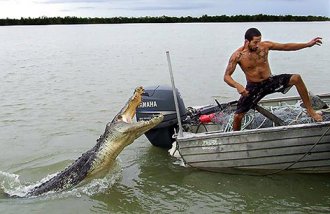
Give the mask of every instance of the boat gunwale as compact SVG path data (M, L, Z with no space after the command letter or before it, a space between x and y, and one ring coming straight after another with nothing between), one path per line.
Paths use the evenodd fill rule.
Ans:
M220 130L218 131L214 131L198 133L185 132L184 131L182 136L177 135L173 137L175 137L176 141L180 142L181 141L189 141L193 139L208 139L218 137L216 138L240 136L255 134L268 133L273 133L285 131L289 131L302 128L304 129L320 127L325 127L329 126L330 128L330 121L325 121L323 122L318 122L306 124L287 125L285 126L271 127L255 129L238 131L224 132Z
M262 100L258 103L261 104L266 103L264 104L271 102L279 102L292 101L301 100L300 96L290 96L286 97L278 97L270 98L263 100ZM318 94L316 95L322 99L330 99L330 93L320 93L322 94Z

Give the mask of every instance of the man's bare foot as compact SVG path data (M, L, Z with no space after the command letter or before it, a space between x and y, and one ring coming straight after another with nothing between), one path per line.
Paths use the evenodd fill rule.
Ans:
M312 112L308 112L308 115L313 118L316 122L322 122L323 120L323 118L321 114L317 113L314 111Z

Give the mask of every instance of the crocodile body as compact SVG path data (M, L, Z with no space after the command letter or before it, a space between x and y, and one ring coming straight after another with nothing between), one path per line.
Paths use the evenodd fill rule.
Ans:
M136 112L136 108L141 104L141 96L144 91L143 87L137 87L133 95L119 113L115 116L113 120L107 124L104 132L97 141L95 146L83 154L69 166L47 181L35 187L29 191L26 196L37 196L50 191L60 191L75 186L85 179L103 171L108 171L118 155L124 148L132 143L135 139L139 137L147 131L159 124L163 119L163 115L159 115L152 118L151 120L132 123L132 119Z

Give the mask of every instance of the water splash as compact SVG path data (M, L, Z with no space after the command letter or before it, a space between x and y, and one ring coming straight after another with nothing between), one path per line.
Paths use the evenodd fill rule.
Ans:
M82 195L86 195L91 196L96 194L105 192L121 178L121 170L119 167L115 167L112 171L102 178L93 179L87 183L65 190L58 192L50 191L40 196L31 196L30 198L40 197L44 197L48 199L51 198L60 198L73 197L71 196L77 197L81 197ZM48 175L44 178L36 183L30 184L25 184L20 181L19 175L6 172L0 171L0 176L1 192L10 197L26 197L27 193L36 187L49 180L58 174L56 173Z
M48 192L42 195L43 198L44 196L47 200L52 199L66 198L75 197L79 198L83 196L83 195L92 196L96 194L103 193L109 190L121 177L121 170L115 170L117 171L113 171L106 176L102 178L93 179L89 182L80 186L79 185L73 188L59 192Z
M20 185L19 176L19 175L9 173L0 171L1 187L1 189L9 188L13 188L18 185Z
M111 173L107 176L103 178L98 179L94 179L87 185L83 186L77 190L89 196L91 196L99 193L103 193L105 192L112 186L121 178L121 174L119 170L118 172L113 173L113 172Z
M6 172L0 171L0 175L1 189L4 193L10 197L25 197L28 192L32 189L55 176L57 173L49 175L44 178L40 181L36 183L32 184L22 184L19 178L19 175L14 174Z
M1 191L6 194L10 196L14 195L19 192L16 191L22 187L21 183L19 179L19 175L13 174L6 172L0 171L0 175Z

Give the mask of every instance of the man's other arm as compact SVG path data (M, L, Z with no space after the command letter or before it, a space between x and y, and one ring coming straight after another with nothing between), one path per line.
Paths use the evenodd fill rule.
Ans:
M248 93L244 87L233 79L232 76L232 75L234 72L238 63L239 55L239 53L238 52L234 52L230 58L230 59L228 63L227 67L225 71L224 77L224 81L230 86L237 89L238 93L242 95L246 96Z

